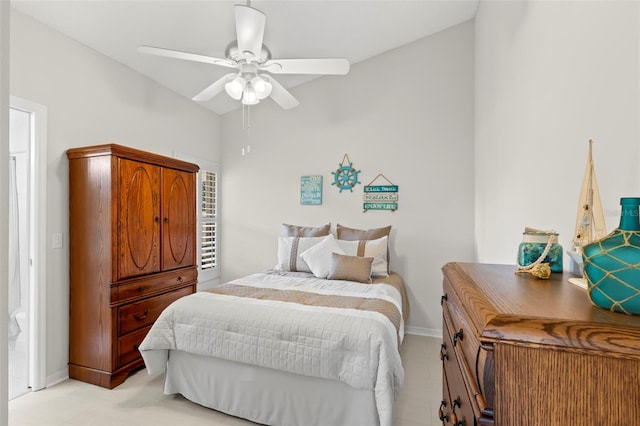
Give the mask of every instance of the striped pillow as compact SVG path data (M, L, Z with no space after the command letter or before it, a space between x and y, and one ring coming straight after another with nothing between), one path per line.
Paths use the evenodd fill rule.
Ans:
M372 257L373 261L371 275L374 278L384 278L388 276L389 263L388 260L388 237L386 236L373 240L363 240L355 241L337 240L338 245L340 246L346 255L366 257Z
M328 237L279 237L278 244L278 264L277 269L285 271L312 272L306 262L302 259L301 254L310 248L324 241Z

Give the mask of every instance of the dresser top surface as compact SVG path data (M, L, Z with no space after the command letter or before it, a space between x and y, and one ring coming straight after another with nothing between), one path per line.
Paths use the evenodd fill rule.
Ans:
M490 340L505 339L542 344L547 342L564 346L584 345L584 339L593 339L594 346L599 346L612 338L612 330L620 334L629 345L635 346L635 352L639 352L640 344L640 316L629 315L610 311L597 307L589 300L587 290L567 282L572 275L568 273L552 274L550 280L541 280L526 274L515 274L517 267L513 265L502 265L463 263L448 263L443 268L443 273L480 336ZM574 333L590 333L591 334L578 336Z

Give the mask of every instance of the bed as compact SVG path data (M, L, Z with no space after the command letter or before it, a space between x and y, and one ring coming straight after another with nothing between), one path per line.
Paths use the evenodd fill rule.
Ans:
M196 403L262 424L286 426L317 425L344 425L389 426L394 424L394 403L405 380L399 350L404 334L404 322L408 314L407 297L402 276L388 271L388 262L380 262L380 258L388 256L388 242L357 243L360 248L353 250L354 243L339 242L331 234L318 237L283 237L279 239L278 268L250 275L179 299L162 312L139 348L149 374L165 372L164 394L179 394Z

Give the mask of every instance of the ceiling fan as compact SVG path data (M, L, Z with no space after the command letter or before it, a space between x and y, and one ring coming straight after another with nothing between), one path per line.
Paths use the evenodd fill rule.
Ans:
M147 54L206 63L236 69L216 81L196 95L193 100L202 102L210 100L224 90L234 99L239 100L245 105L252 105L269 96L284 109L290 109L300 104L295 97L273 78L271 74L345 75L351 66L346 58L298 59L272 59L270 51L263 43L266 15L249 5L234 5L237 40L229 44L225 51L225 58L219 58L181 51L149 46L139 46L137 51Z

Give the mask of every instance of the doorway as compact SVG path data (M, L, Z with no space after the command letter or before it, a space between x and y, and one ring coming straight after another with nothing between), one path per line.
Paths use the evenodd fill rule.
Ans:
M31 113L10 107L9 214L9 262L8 266L9 280L9 357L9 400L26 393L29 389L29 318L30 314L29 291L31 286L29 280L29 254L30 224L28 220L29 210L28 204L30 184L29 179L30 145L31 133L30 129Z
M10 400L28 392L45 387L46 378L45 363L45 325L46 318L44 290L45 286L44 280L46 247L44 246L46 225L45 219L46 191L46 107L15 97L10 97L9 142L9 263L8 267L9 281L8 385L8 396Z

